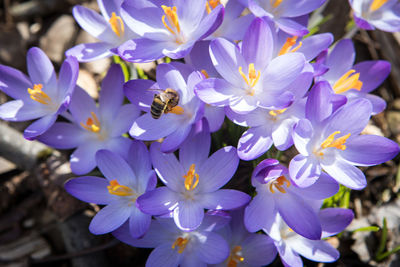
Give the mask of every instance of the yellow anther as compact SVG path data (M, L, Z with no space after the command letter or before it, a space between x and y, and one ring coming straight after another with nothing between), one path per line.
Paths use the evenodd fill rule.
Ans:
M270 0L270 4L271 4L273 8L277 8L283 1L284 0Z
M201 69L201 72L205 77L207 80L209 77L209 75L207 71L203 69L202 71Z
M295 48L292 47L296 44L298 36L294 36L292 37L287 38L285 43L282 47L278 55L278 56L283 55L287 53L290 53L295 52L299 49L301 48L302 44L301 40Z
M29 88L27 90L30 95L30 98L42 104L48 104L51 102L51 98L45 93L42 91L43 85L41 84L34 84L33 89Z
M199 182L199 176L196 172L195 174L195 164L191 164L189 170L185 176L184 174L183 178L186 180L184 182L185 188L187 191L191 191L195 189L197 186Z
M355 73L355 70L351 69L338 79L333 86L333 88L334 92L338 94L343 93L351 89L354 89L360 91L362 87L363 83L359 80L360 74L361 73Z
M253 63L250 63L248 69L248 73L247 77L244 73L243 74L242 67L239 67L239 72L242 77L245 81L247 85L251 88L253 88L257 83L258 82L261 75L261 72L259 71L256 72L255 68ZM254 91L252 91L251 95L254 95Z
M165 15L162 16L162 21L164 25L167 29L169 31L173 34L176 35L174 34L180 33L180 27L177 12L177 6L169 7L163 5L161 6L164 11ZM166 22L165 18L167 18L169 25Z
M186 247L189 241L189 239L187 238L178 237L172 245L172 249L175 249L178 245L178 248L179 246L178 253L182 253Z
M172 108L168 113L172 113L178 115L182 115L184 113L184 109L183 108L179 106L176 106Z
M373 12L381 8L388 0L373 0L373 2L371 4L369 10L370 8L370 12Z
M348 138L350 137L351 133L348 134L343 136L336 139L335 140L335 135L342 133L340 131L336 131L327 137L325 141L321 143L321 149L324 149L330 147L336 148L341 150L345 150L346 149L346 145L345 144ZM321 157L323 154L321 151L320 153Z
M273 110L269 112L270 115L275 117L275 116L279 115L283 113L288 109L286 108L279 110Z
M235 246L231 251L231 252L227 260L227 267L237 267L237 264L244 261L244 257L241 255L242 247L240 246Z
M283 186L286 184L286 188L289 188L291 184L290 181L285 178L285 176L281 176L276 179L268 183L269 184L269 188L271 192L271 193L275 193L275 190L273 189L277 189L277 190L282 193L286 193L286 191Z
M108 185L107 188L110 194L116 195L119 196L130 196L134 195L134 193L132 189L126 186L122 185L119 184L117 180L112 180L111 179L109 187Z
M118 17L115 12L112 12L112 15L110 19L109 18L109 22L110 24L112 29L117 36L120 37L124 35L124 24L122 19L119 15Z
M98 118L94 112L91 112L91 117L88 118L85 125L82 121L80 124L82 127L89 131L96 133L100 132L101 128L100 126L100 122L98 119Z
M212 10L220 4L220 0L210 0L206 1L206 10L208 14L211 13Z

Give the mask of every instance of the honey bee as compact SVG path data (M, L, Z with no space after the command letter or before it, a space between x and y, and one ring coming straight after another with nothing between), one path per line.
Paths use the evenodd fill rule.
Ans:
M163 113L167 113L171 111L174 107L178 105L179 101L179 93L174 90L170 88L167 88L166 90L154 95L153 101L151 105L151 116L155 119L159 119Z

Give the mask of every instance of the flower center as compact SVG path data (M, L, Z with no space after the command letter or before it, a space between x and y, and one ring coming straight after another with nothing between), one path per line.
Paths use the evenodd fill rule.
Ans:
M296 47L292 47L296 44L298 36L294 36L292 37L287 38L285 43L282 47L278 55L278 56L283 55L287 53L290 53L295 52L302 46L302 42L300 41Z
M287 110L287 108L283 108L285 109L275 110L269 111L269 114L274 117L275 117L283 113Z
M172 113L178 115L182 115L184 113L184 109L183 108L179 106L177 106L173 107L169 112L168 110L168 113Z
M203 74L206 79L208 79L210 77L207 71L203 69L199 72L201 72Z
M369 10L370 8L370 12L373 12L381 8L388 0L373 0L373 2L371 4Z
M338 94L343 93L351 89L354 89L360 91L363 84L359 79L360 75L360 73L355 73L355 70L351 69L338 79L333 86L333 90Z
M88 118L85 125L82 121L80 124L83 128L89 131L96 133L100 132L101 128L100 126L100 122L98 119L98 118L94 112L91 112L91 117Z
M220 3L220 1L218 0L210 0L206 1L206 10L209 15L213 9L217 7Z
M335 139L335 135L342 133L340 131L336 131L330 135L321 143L320 147L321 148L317 151L313 153L317 153L319 156L323 156L324 154L321 150L325 149L330 147L339 149L340 150L344 150L346 149L346 145L345 144L348 138L350 137L351 133L348 134Z
M176 6L170 7L163 5L161 6L165 14L165 15L162 16L162 21L167 30L171 33L176 37L176 43L181 44L183 43L182 37L180 33L181 33L178 16L177 13L177 8Z
M111 28L118 37L120 37L124 35L124 24L122 19L119 15L118 17L115 12L112 12L112 15L110 19L109 18L109 22L111 26Z
M186 247L189 241L189 239L187 238L178 237L172 245L172 249L176 249L174 248L179 247L178 252L178 253L182 253Z
M242 255L241 250L242 252L242 247L240 246L235 246L231 251L230 256L229 254L228 260L227 267L237 267L237 264L244 261L244 257Z
M42 91L43 85L41 84L34 84L33 89L29 88L27 90L30 95L30 98L42 104L43 104L47 105L51 103L51 99L46 93Z
M283 1L284 0L270 0L270 4L271 4L273 8L277 8Z
M199 176L196 172L195 174L195 164L191 164L189 170L185 176L184 174L183 178L186 180L184 182L185 188L187 191L191 191L195 189L197 186L199 182Z
M260 71L256 71L253 63L250 63L248 69L248 75L246 76L242 70L242 67L239 67L239 72L242 77L246 83L250 88L249 95L253 96L255 92L256 91L252 88L258 83L261 73Z
M133 190L130 188L126 186L122 185L120 185L116 179L110 181L109 186L107 186L107 188L110 194L116 195L119 196L131 196L135 194Z
M282 193L286 193L284 186L286 183L286 188L289 188L291 184L290 181L285 178L285 176L281 176L276 179L268 183L269 189L272 192L270 193L275 193L275 189Z

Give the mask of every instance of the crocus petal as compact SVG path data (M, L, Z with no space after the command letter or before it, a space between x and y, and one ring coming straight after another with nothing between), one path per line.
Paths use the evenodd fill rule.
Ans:
M342 39L337 43L332 51L329 55L326 61L326 66L329 67L329 71L325 74L324 73L324 78L330 81L334 82L338 79L349 70L352 68L355 57L355 52L353 42L349 39Z
M113 137L121 136L123 134L129 131L134 121L134 120L138 118L140 114L140 110L135 105L131 104L127 104L122 106L121 106L118 111L114 116L115 117L109 118L110 120L105 122L105 124L109 124L104 126L112 129L110 129L111 131L110 136ZM105 113L104 111L103 114Z
M129 131L130 135L135 138L139 140L143 140L147 141L159 139L169 135L175 131L179 126L178 120L180 115L172 114L166 114L162 115L159 119L153 119L150 113L147 113L136 119Z
M219 5L213 9L211 13L206 16L200 23L197 28L195 32L192 33L192 39L195 40L201 40L207 37L211 34L216 31L216 29L220 26L223 21L225 11L223 5Z
M289 18L280 18L276 20L275 21L279 28L280 29L285 32L291 35L296 36L302 36L308 34L309 32L306 27L298 23L294 20Z
M48 93L53 92L57 89L57 81L56 76L53 65L49 59L43 51L36 47L34 47L28 50L27 57L27 66L29 75L33 84L43 84L43 90Z
M69 180L64 186L67 192L77 198L81 200L89 203L93 203L103 205L109 204L113 199L112 195L108 192L107 187L109 184L107 180L103 178L96 177L90 176L86 176L84 177L80 177L73 179Z
M129 222L130 234L135 238L139 238L143 236L149 229L151 221L151 215L145 214L141 212L138 208L134 207L129 218Z
M115 121L115 116L121 106L123 102L124 96L123 92L124 76L120 65L116 64L113 64L108 71L102 82L101 87L100 95L99 104L101 108L100 113L102 120L109 121Z
M58 102L62 102L66 96L71 96L75 87L78 76L79 70L79 65L75 57L68 57L67 58L63 63L60 70L59 74L58 87Z
M116 180L122 185L129 186L133 185L137 185L137 178L128 164L121 156L115 153L108 150L99 150L95 156L97 164L99 168L102 173L109 181Z
M367 99L371 102L373 108L372 111L372 115L375 115L380 113L386 108L386 104L385 100L378 96L372 94L368 94L364 96Z
M121 5L123 1L123 0L104 1L104 0L102 1L98 1L98 3L101 13L106 20L109 20L112 14L112 12L115 12L118 16L120 9Z
M204 243L201 243L198 247L197 254L199 258L202 261L208 264L216 264L221 262L228 257L229 253L229 248L227 243L221 236L217 234L212 232L208 232L207 237Z
M112 44L103 42L98 42L94 43L86 43L77 45L67 50L66 53L67 56L72 56L76 57L79 62L89 62L101 59L108 57L112 55L112 52L109 50L114 47L113 46Z
M308 144L309 144L313 135L313 128L311 122L305 119L303 119L298 122L294 128L293 135L294 144L295 144L297 150L303 155L308 156L309 154L308 148Z
M210 128L210 132L214 132L218 131L221 127L224 121L225 117L225 112L223 108L210 106L205 106L204 111L204 116L207 120Z
M267 265L273 261L277 255L277 251L272 239L265 235L254 234L256 235L250 235L243 241L242 246L242 252L245 259L243 262L251 266L263 266ZM260 255L264 255L261 258Z
M391 159L397 155L399 151L399 147L397 143L389 139L380 136L370 135L361 135L351 139L351 142L346 143L346 148L341 154L343 158L352 163L359 166L368 166L380 164L387 161Z
M222 79L215 78L211 78L202 81L196 85L195 90L196 95L204 102L210 104L217 106L224 106L229 104L229 99L237 94L237 90L230 84L226 81Z
M146 266L151 267L165 266L166 267L175 267L179 265L180 263L181 258L182 254L178 253L178 249L173 249L171 248L171 244L162 244L154 249L150 254L146 262Z
M178 228L184 231L191 231L199 227L203 219L204 215L204 207L198 203L191 201L180 201L175 209L173 214L174 220Z
M161 145L161 151L166 152L172 152L176 150L179 147L189 134L192 127L191 125L182 126L183 126L176 129L176 130L165 138Z
M325 81L323 81L315 84L310 91L307 101L306 106L306 117L311 123L315 124L321 122L331 115L333 110L333 106L331 102L332 89L329 83Z
M321 233L322 231L320 222L318 217L314 210L300 197L289 193L284 194L278 196L280 197L275 201L279 213L282 217L288 226L291 228L297 233L309 239L315 240L319 240L321 237Z
M273 129L272 134L272 139L275 146L278 150L282 151L286 150L291 146L293 145L293 141L292 136L293 128L295 124L295 121L290 119L286 119L279 124L277 128Z
M312 157L307 157L303 155L299 154L292 159L289 165L289 172L292 179L294 183L298 186L303 188L310 186L315 183L315 182L319 177L321 173L321 167L317 161Z
M326 242L321 240L310 240L303 238L292 238L288 243L292 249L301 255L308 259L319 262L331 262L336 261L339 257L339 252Z
M204 208L214 210L222 209L223 210L228 210L235 209L242 206L246 204L250 201L250 196L240 191L228 189L222 189L215 192L204 194L202 201Z
M139 197L137 201L138 208L143 212L147 214L154 215L161 215L166 214L170 212L175 209L178 203L178 198L177 194L166 187L159 187L154 190L147 192Z
M32 87L32 84L28 77L20 71L10 67L2 65L0 65L0 90L9 96L15 99L19 99L26 100L30 99L30 95L27 91L28 88Z
M151 169L151 165L150 154L146 146L143 142L135 140L133 140L128 153L127 162L135 174L139 181L144 180L148 177L148 174ZM147 181L145 184L146 184L147 187Z
M87 142L85 143L80 145L72 154L70 159L70 163L72 172L78 175L80 175L85 174L94 169L96 165L95 156L96 151L101 147L96 143L91 142Z
M139 38L134 40L130 40L119 46L116 51L120 57L127 61L132 62L142 63L149 62L156 60L163 57L163 49L167 48L171 46L168 42L148 39L143 38Z
M131 80L124 84L124 92L126 96L129 100L143 111L148 112L150 112L150 107L152 103L154 96L157 92L150 88L154 85L155 81L140 79L136 79L138 80Z
M303 42L302 46L298 49L298 52L303 53L307 61L309 61L315 58L320 52L329 47L332 43L334 39L332 34L330 33L324 33L320 34L316 34L306 38L301 42Z
M117 202L116 203L110 204L105 207L98 212L92 220L89 226L90 232L96 235L108 233L116 229L124 223L129 217L131 213L131 207L123 205Z
M267 223L271 218L275 218L275 214L277 213L275 206L274 200L270 194L266 193L258 193L253 199L245 209L244 222L246 229L250 232L255 232L265 227Z
M302 188L291 187L290 190L296 193L297 195L312 199L321 200L332 196L337 193L339 189L339 185L338 184L333 178L326 174L327 173L322 172L320 176L315 183L308 187Z
M367 183L365 176L361 170L349 163L341 159L337 159L334 164L328 165L321 163L322 168L331 176L337 181L341 184L352 189L359 190L363 189Z
M374 61L364 61L357 64L353 67L356 72L361 74L359 80L363 83L361 91L368 93L377 88L388 76L390 72L391 66L389 62L381 60Z
M47 131L38 138L38 140L48 145L57 149L70 149L78 146L84 142L87 135L85 133L82 129L74 124L70 123L62 122L57 122Z
M0 118L4 120L11 121L23 121L35 119L39 118L48 114L48 110L44 107L43 108L34 104L30 105L31 100L27 103L22 100L12 100L0 105Z
M270 133L271 130L267 127L254 127L250 129L243 133L242 137L239 139L237 151L238 151L238 156L243 160L252 160L259 157L263 154L272 146L273 142Z
M233 175L238 167L239 161L235 147L228 146L220 149L209 157L198 169L199 178L199 182L198 187L203 192L211 192L215 191L227 183Z
M91 117L91 112L98 114L97 112L98 108L97 109L96 104L93 99L89 96L87 92L82 89L78 87L74 90L74 91L69 109L76 122L80 123L81 122L85 123L88 118Z
M303 266L302 260L300 256L289 246L284 242L282 242L279 244L275 243L277 249L280 257L284 266Z
M57 118L57 114L51 114L43 117L34 122L24 130L24 138L28 139L29 140L33 140L37 138L37 137L45 132L53 125Z
M349 209L335 208L326 208L328 209L323 209L319 211L319 217L321 222L322 230L322 238L328 237L339 233L342 231L350 224L354 217L354 213Z
M77 22L83 29L94 37L103 40L107 40L107 36L112 38L113 31L112 33L110 25L106 22L105 18L93 10L87 8L83 6L78 5L73 8L72 12L74 17Z
M183 95L183 92L186 92L186 88L187 86L185 80L182 76L181 74L176 68L169 64L161 64L157 66L157 72L156 76L158 85L163 89L172 88L177 91L180 92L180 95ZM179 102L182 103L182 101Z

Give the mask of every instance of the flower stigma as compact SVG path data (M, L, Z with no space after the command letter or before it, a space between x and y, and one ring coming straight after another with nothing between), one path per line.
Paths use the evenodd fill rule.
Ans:
M237 267L237 264L244 261L244 257L242 255L242 247L240 246L235 246L231 251L231 252L227 260L227 267Z
M176 37L176 43L180 44L184 43L181 33L178 16L177 13L177 8L176 6L170 7L163 5L161 6L165 14L165 15L162 16L162 21L167 30L171 33Z
M184 113L184 109L183 108L179 106L176 106L172 108L168 113L172 113L178 115L182 115Z
M275 193L275 189L282 193L286 193L284 186L286 183L286 188L289 188L291 184L289 180L287 180L285 176L281 176L276 179L272 181L271 181L266 185L269 186L269 191L270 189L271 193Z
M182 254L185 249L189 241L189 239L187 238L178 237L172 245L172 249L176 249L174 248L179 247L178 252L178 253Z
M284 0L270 0L270 4L274 7L272 8L277 8L283 1Z
M269 111L269 114L274 117L275 117L283 113L288 109L286 108L278 110L273 110Z
M283 55L287 53L291 53L295 52L299 49L301 48L302 44L301 40L296 47L292 47L296 44L298 36L294 36L292 37L287 38L285 43L282 47L278 55L279 56Z
M206 79L208 79L210 77L207 71L203 69L199 72L201 72L203 74Z
M51 101L51 99L46 93L42 91L43 85L41 84L34 84L33 89L29 88L27 90L30 95L30 98L42 104L48 105Z
M185 188L187 191L191 191L195 189L197 186L199 182L199 176L196 172L195 174L195 164L191 164L189 170L185 176L184 174L183 178L186 180L184 182Z
M110 194L116 195L119 196L130 196L134 195L134 191L130 188L126 186L122 185L120 185L116 179L110 181L109 186L107 186L107 188Z
M100 132L101 128L100 126L100 122L98 119L97 115L93 112L91 112L91 117L88 118L85 125L82 121L80 124L83 128L91 132L97 133Z
M381 8L388 0L373 0L371 4L369 10L371 11L369 12L373 12Z
M252 96L253 96L255 92L255 91L253 88L258 82L261 75L261 72L259 71L256 72L255 68L253 63L250 63L248 69L248 75L246 76L242 70L242 67L239 67L239 72L242 77L246 83L250 88L250 91L247 93Z
M115 12L112 12L112 15L110 19L109 18L109 22L111 26L111 28L115 34L119 37L120 37L124 35L124 24L122 19L119 15L118 17Z
M207 0L206 3L206 10L209 15L213 9L217 7L220 3L220 0Z
M335 135L342 133L340 131L336 131L330 135L321 143L320 147L321 148L316 151L313 152L316 153L320 156L323 156L324 154L321 150L325 149L330 147L339 149L340 150L344 150L346 149L346 145L345 144L348 138L350 137L351 133L348 134L335 139Z
M338 79L333 86L333 91L337 94L343 93L351 89L354 89L360 91L363 84L359 79L360 75L360 73L355 73L355 70L351 69Z

